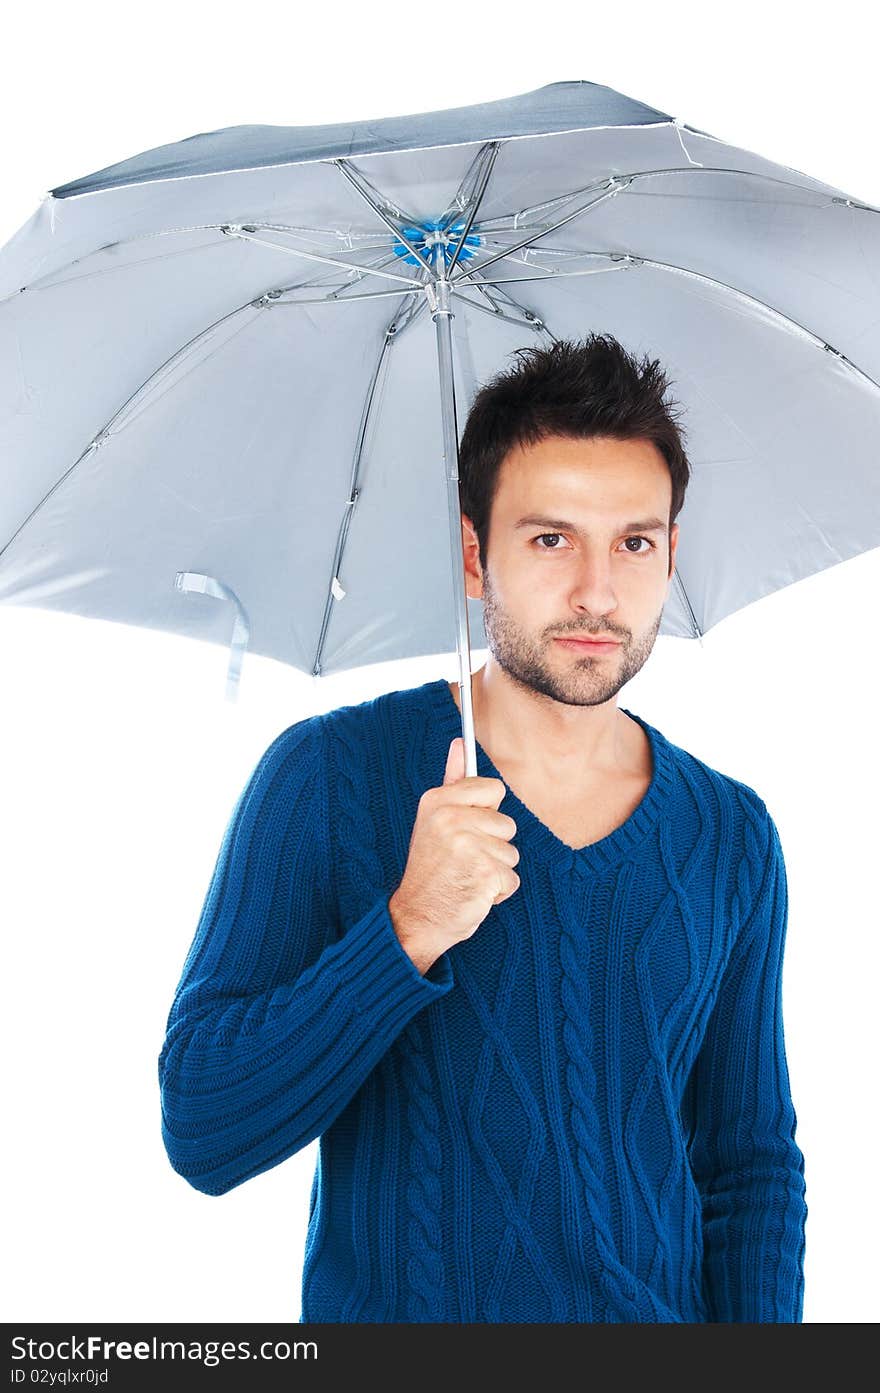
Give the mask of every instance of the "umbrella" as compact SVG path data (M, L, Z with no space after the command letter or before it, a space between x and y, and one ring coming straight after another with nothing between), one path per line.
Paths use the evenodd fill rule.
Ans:
M480 604L465 597L457 461L459 410L516 347L602 331L664 360L687 413L691 473L674 575L659 632L698 639L723 618L762 596L880 544L876 441L880 415L880 210L817 180L759 157L601 85L561 81L519 97L418 115L319 127L235 126L162 146L51 190L0 253L0 600L180 633L232 647L226 694L234 696L245 650L275 658L314 675L449 649L456 630L467 774L476 773L468 650L484 640Z

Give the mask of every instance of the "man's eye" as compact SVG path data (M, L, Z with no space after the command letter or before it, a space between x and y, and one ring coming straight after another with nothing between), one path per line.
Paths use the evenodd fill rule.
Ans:
M625 543L636 541L642 541L647 543L647 551L641 549L637 551L630 550L630 555L646 555L650 550L655 549L655 544L649 538L641 536L632 536L625 539ZM563 534L555 533L547 533L545 534L540 534L533 539L533 542L540 542L545 538L559 538ZM555 550L560 549L555 545L553 546L542 546L537 549L544 550Z

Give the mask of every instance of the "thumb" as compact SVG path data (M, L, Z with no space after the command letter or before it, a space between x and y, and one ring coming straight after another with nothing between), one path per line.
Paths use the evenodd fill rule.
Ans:
M444 786L458 781L464 777L465 769L465 754L463 737L458 736L452 740L449 747L443 781Z

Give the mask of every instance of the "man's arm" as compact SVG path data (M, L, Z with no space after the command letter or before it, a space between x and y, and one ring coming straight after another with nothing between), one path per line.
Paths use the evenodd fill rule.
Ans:
M685 1094L681 1115L688 1131L688 1150L694 1178L701 1196L704 1247L703 1292L711 1322L795 1323L802 1321L806 1206L803 1156L795 1139L796 1115L791 1096L784 1040L782 1005L782 973L788 904L786 870L777 830L765 807L759 832L762 870L757 898L737 937Z
M445 953L422 975L398 939L381 886L358 923L338 928L332 894L323 727L316 717L284 730L262 756L232 813L168 1019L166 1037L158 1061L163 1139L172 1167L203 1193L217 1196L286 1159L322 1133L337 1118L396 1037L420 1009L451 989L452 967Z

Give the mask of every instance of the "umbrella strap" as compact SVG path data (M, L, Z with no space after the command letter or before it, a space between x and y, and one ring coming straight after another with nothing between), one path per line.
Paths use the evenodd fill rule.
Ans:
M235 607L235 616L230 647L230 654L225 693L226 700L236 701L239 693L240 676L244 653L248 643L250 628L246 612L234 591L224 583L206 574L187 571L175 573L175 587L183 592L201 593L230 601Z

